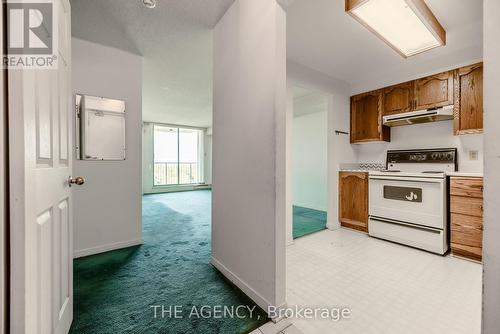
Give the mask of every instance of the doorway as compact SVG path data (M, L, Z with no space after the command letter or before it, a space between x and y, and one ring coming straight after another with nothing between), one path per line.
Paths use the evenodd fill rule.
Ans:
M293 86L292 156L292 183L293 225L292 233L294 239L326 229L327 217L328 190L327 185L327 128L328 98L326 94L298 86Z

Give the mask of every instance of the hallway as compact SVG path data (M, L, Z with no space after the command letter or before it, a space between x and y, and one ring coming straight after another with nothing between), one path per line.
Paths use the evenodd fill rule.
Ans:
M74 260L74 318L71 333L86 334L125 333L246 333L267 322L265 313L257 307L253 311L253 319L249 318L250 312L245 308L246 314L244 320L237 317L223 319L188 317L193 306L214 305L230 306L246 305L251 309L256 305L224 279L209 263L211 248L210 240L211 222L211 190L182 192L150 195L143 196L143 245L100 254ZM166 307L180 305L183 311L182 318L174 319L160 316L160 309L155 319L152 304Z

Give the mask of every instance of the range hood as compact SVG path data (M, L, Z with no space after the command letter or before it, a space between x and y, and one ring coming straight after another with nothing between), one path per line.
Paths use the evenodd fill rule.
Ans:
M448 120L453 120L453 104L448 106L438 108L421 110L416 111L384 116L383 119L383 124L387 126L399 126L432 122Z

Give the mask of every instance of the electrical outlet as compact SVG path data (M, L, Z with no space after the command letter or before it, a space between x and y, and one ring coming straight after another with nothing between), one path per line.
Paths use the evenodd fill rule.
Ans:
M470 150L469 153L469 160L477 161L479 158L479 152L476 150Z

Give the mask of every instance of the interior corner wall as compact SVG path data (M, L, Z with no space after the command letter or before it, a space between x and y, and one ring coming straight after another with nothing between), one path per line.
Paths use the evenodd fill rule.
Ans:
M204 133L204 170L203 168L204 176L204 183L208 185L212 185L212 131L210 127L209 129L205 130Z
M484 0L484 109L485 113L484 126L485 157L484 176L484 212L483 275L483 303L482 334L497 334L500 327L500 289L499 283L500 279L500 227L499 223L500 211L500 106L500 40L498 36L500 29L500 20L497 19L500 12L500 2L496 0Z
M266 311L269 305L281 307L285 302L285 163L286 73L286 18L283 10L276 1L264 0L236 0L217 24L214 31L213 157L212 176L212 264L223 274Z
M72 38L72 77L73 93L92 95L124 100L126 104L126 161L93 161L73 160L73 176L84 176L86 181L84 185L73 189L74 245L74 256L83 256L142 243L142 232L141 213L142 203L141 192L142 138L141 134L142 122L142 73L143 61L142 57L120 50L78 39Z
M154 156L154 152L153 123L147 122L142 123L142 193L145 194L151 193L154 187L153 164Z
M322 73L291 61L287 61L287 73L288 79L291 84L298 85L313 91L322 92L328 95L328 114L327 119L328 153L327 174L328 194L327 227L330 229L336 229L340 227L338 216L338 172L341 163L352 163L357 161L357 154L350 143L348 135L336 135L335 130L349 132L350 124L350 96L351 88L347 83L328 76Z
M293 205L323 211L327 211L327 192L328 188L327 181L327 160L328 128L327 123L328 113L325 107L325 110L299 116L293 117L293 151L292 155L293 163L292 167L293 191Z

